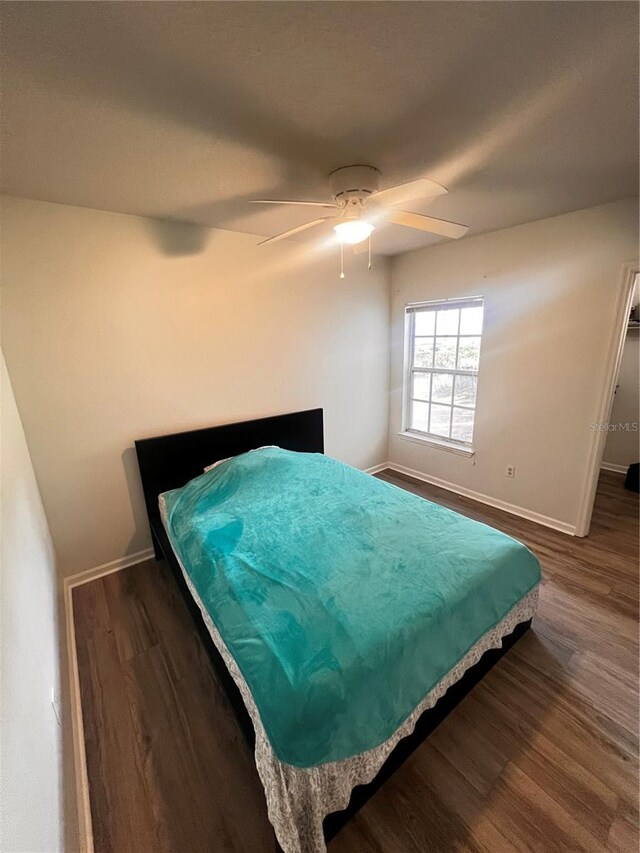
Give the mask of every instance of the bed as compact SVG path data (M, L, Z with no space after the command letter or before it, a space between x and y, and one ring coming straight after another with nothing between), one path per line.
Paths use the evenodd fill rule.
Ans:
M520 635L529 627L537 602L540 571L536 558L521 544L503 534L324 456L322 410L317 409L135 442L156 558L168 560L246 735L254 747L257 769L264 787L269 817L284 853L321 853L326 843Z

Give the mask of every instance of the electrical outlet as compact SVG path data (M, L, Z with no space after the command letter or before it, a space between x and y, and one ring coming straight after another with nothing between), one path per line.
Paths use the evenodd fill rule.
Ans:
M514 465L507 465L505 471L505 476L509 478L514 478L516 470Z

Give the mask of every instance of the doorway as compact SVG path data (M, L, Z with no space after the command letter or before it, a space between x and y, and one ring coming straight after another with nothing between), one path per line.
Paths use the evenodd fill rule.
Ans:
M629 452L635 440L636 456L638 445L638 411L629 414L630 420L620 422L623 426L615 430L608 429L613 424L618 424L612 418L618 416L617 405L614 411L617 396L626 409L632 402L634 391L628 385L633 369L629 358L629 365L624 357L627 340L631 343L630 357L633 349L633 341L640 336L640 322L637 329L630 315L635 302L639 301L638 286L640 264L637 260L623 264L617 293L616 310L617 321L610 344L605 381L596 423L600 428L594 430L585 477L580 510L576 525L576 535L581 537L588 536L599 475L609 435L613 432L627 433L622 442L614 443L615 453ZM621 386L623 359L625 366L624 381L626 395L616 394L616 386ZM625 447L624 451L620 450L621 445ZM637 382L635 392L637 398ZM628 422L628 430L624 425ZM634 457L633 462L639 461Z

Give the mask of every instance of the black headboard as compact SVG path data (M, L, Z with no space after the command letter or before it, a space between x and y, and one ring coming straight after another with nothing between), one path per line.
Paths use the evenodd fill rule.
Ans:
M324 452L323 428L323 409L304 411L139 440L135 444L149 522L153 533L159 520L158 495L166 491L180 487L196 476L202 474L205 467L221 459L240 454L264 445L276 445L284 449L302 452Z

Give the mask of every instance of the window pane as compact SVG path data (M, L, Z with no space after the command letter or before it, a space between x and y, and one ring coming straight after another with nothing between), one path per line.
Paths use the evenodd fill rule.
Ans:
M459 339L458 362L458 369L471 370L478 370L480 345L480 337L462 337Z
M451 434L451 438L471 443L472 437L474 414L472 410L458 408L454 407Z
M477 379L475 376L471 376L457 375L455 380L454 403L465 406L475 406L476 397Z
M460 331L460 335L480 335L482 331L483 313L483 306L467 308L461 310Z
M430 394L431 374L413 374L413 398L420 400L430 400Z
M435 320L435 311L422 311L415 313L415 334L419 336L431 336L434 334Z
M432 395L431 399L435 402L444 403L451 405L452 402L453 376L449 374L434 373L432 383Z
M477 379L484 311L482 300L465 302L443 300L439 303L425 303L424 307L415 311L408 326L413 332L413 340L407 343L412 347L413 363L407 365L404 383L404 398L409 423L406 428L444 438L471 444L477 399Z
M421 402L413 401L412 403L411 416L411 428L414 429L426 432L428 431L428 424L429 404Z
M451 410L450 406L431 404L431 415L429 431L430 433L444 437L450 437L449 431Z
M437 325L436 330L438 335L457 335L460 310L458 309L445 309L437 311Z
M456 349L457 339L454 337L436 337L435 356L435 367L455 369L456 363Z
M433 367L433 337L415 337L414 356L414 367Z

